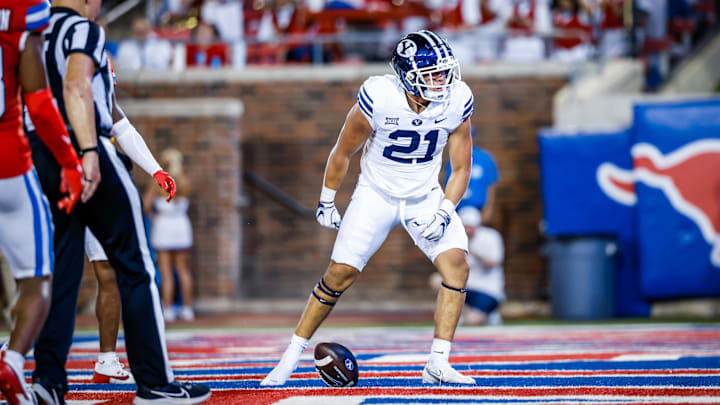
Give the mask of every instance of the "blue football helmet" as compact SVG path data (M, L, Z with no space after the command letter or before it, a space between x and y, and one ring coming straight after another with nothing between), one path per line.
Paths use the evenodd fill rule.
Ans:
M459 65L450 47L446 41L428 29L408 34L399 41L393 53L391 65L395 73L408 93L418 96L430 101L443 101L447 99L450 87L461 79Z

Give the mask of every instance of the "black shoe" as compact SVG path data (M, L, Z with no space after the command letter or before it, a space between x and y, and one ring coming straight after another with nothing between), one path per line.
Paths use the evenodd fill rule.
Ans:
M32 385L32 389L35 393L39 404L52 405L65 405L66 403L64 399L64 392L63 387L59 385L50 387L47 387L35 381Z
M136 396L134 400L134 405L151 404L198 404L208 399L211 395L210 389L206 386L201 384L191 384L174 381L166 385L150 388L138 383L137 386Z

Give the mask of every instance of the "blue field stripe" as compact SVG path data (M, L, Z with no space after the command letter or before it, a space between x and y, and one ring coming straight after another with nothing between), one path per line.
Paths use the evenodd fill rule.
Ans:
M499 386L516 387L546 386L551 387L606 386L610 387L655 386L661 387L672 386L695 387L717 386L720 382L720 377L699 376L695 377L676 377L672 376L654 377L639 376L635 377L611 377L607 376L597 377L586 376L582 377L502 377L484 378L475 376L476 384L471 387L495 387ZM361 372L357 387L398 387L428 385L423 383L420 374L415 378L363 378ZM317 377L311 380L290 380L286 386L291 387L316 386L321 387L326 385ZM259 384L259 380L252 384ZM467 370L458 370L462 372Z
M271 371L272 367L261 367L257 368L214 368L187 370L188 369L175 368L175 375L186 376L195 378L205 376L230 376L254 374L261 375L265 375ZM419 376L424 367L409 367L393 370L380 370L360 365L360 375L369 372L416 372ZM457 369L464 372L470 371L479 372L482 379L482 371L496 371L480 365L464 366L460 365L456 365ZM572 370L560 367L554 370L549 369L545 370L515 370L518 371L535 371L541 374L543 371L552 372L560 370L565 371L588 371L599 370L596 368L590 368L579 370ZM72 369L67 371L67 375L77 376L90 375L93 370L82 370ZM296 370L294 374L305 373L313 374L317 370L313 367L301 367ZM715 376L700 374L689 376L680 376L686 378L708 378L713 377L720 378L720 370ZM584 378L589 377L580 375L577 376L571 375L565 376L553 376L553 378ZM618 376L607 375L600 377L617 378L627 370L619 369L617 371ZM678 374L683 374L685 371L681 368L672 368ZM541 378L551 378L546 376L539 375L530 377L534 379ZM389 378L402 378L389 376L387 377L371 377L376 379ZM488 378L517 378L511 377L493 376ZM667 368L657 366L656 370L664 370ZM627 369L630 370L636 370L637 368ZM513 371L506 369L502 371ZM89 356L89 358L94 358L94 356ZM641 377L650 377L648 376L638 376ZM676 376L666 376L669 377L678 377ZM691 368L694 370L699 368Z
M486 388L503 387L516 388L539 387L611 387L699 387L718 386L720 382L720 377L699 376L695 377L646 377L642 376L634 377L571 377L567 378L549 377L537 377L484 378L475 376L476 385L459 385L452 388ZM438 384L424 384L420 375L416 378L363 378L361 372L357 388L386 387L400 388L407 387L432 387ZM208 381L202 383L213 389L253 389L260 388L260 379L256 380L218 381ZM325 388L329 387L317 376L311 379L292 379L277 389L302 388ZM73 384L74 389L81 390L135 390L134 385L122 384ZM350 395L352 389L348 389Z
M33 226L35 249L35 276L38 277L42 275L43 262L42 239L42 227L40 217L39 205L34 191L30 183L28 172L23 177L23 179L31 202L33 213Z
M720 357L684 357L677 360L637 361L573 361L518 363L488 364L482 362L472 363L472 369L517 371L518 370L568 370L572 371L585 370L628 370L643 369L656 370L675 369L679 370L686 369L717 369L720 364ZM387 365L377 366L360 364L360 370L385 371L422 370L425 365L399 365L395 366ZM457 367L466 367L465 363L452 363Z
M712 376L684 377L669 376L657 377L638 376L630 377L610 377L606 376L598 377L585 376L581 377L512 377L484 378L475 376L476 384L452 386L454 388L463 389L504 387L513 388L542 387L570 388L579 387L669 387L716 387L720 385L720 377ZM420 375L416 378L363 378L361 372L357 388L367 388L378 387L393 388L416 387L433 387L437 384L424 384ZM260 379L255 380L219 381L207 381L202 383L213 389L253 389L260 388ZM88 390L111 391L133 391L136 386L125 384L73 384L73 389L83 391ZM291 379L284 385L276 389L307 388L325 388L329 387L319 378L309 379ZM348 388L348 394L352 395L352 388ZM192 380L202 380L200 377Z
M397 396L395 397L377 397L367 398L360 403L360 405L382 404L397 404L401 401L405 404L477 404L500 403L579 403L589 402L596 403L600 403L599 399L590 399L573 397L546 399L535 399L531 398L517 399L490 397L458 398L441 398ZM602 403L622 402L627 403L626 399L607 400L603 399Z

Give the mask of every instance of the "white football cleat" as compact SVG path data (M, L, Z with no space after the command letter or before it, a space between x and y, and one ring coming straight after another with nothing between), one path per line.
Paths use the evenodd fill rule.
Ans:
M42 385L38 383L32 383L32 390L36 396L37 403L48 405L58 405L65 404L64 399L64 395L61 389L48 389Z
M432 364L428 362L425 367L422 374L423 378L423 383L432 384L441 384L445 383L456 384L475 384L475 380L473 378L463 375L457 371L447 362L439 364Z
M112 361L108 362L98 361L95 365L93 376L93 383L103 383L126 384L135 383L134 379L131 373L124 369L124 365L116 358Z

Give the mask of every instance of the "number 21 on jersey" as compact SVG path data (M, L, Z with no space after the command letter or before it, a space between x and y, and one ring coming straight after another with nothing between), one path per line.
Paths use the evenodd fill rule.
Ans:
M394 140L403 139L410 139L410 145L399 145L395 144L385 147L383 151L383 156L396 162L408 164L417 163L423 163L432 160L436 149L439 131L437 130L432 130L423 136L416 131L404 130L398 130L389 134L389 138ZM421 146L421 138L423 143L427 143L427 149L425 155L421 158L410 156Z

